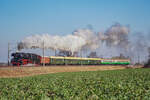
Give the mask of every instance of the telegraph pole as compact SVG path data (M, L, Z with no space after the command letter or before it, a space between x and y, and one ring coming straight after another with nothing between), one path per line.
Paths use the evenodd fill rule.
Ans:
M80 54L81 60L81 67L82 65L82 50L80 50Z
M137 56L138 60L137 58L138 61L138 64L140 64L140 54L138 50Z
M138 54L138 65L140 62L140 56Z
M9 58L10 48L10 43L8 41L8 67L10 65L9 62L10 56Z
M55 57L56 55L56 48L55 50Z
M45 56L45 51L44 40L43 42L43 66L45 66L45 61L44 54Z

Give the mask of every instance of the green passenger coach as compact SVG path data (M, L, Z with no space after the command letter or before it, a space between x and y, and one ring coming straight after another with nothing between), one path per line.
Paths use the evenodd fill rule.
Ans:
M53 56L48 57L50 58L50 60L49 64L52 65L128 65L130 64L130 60L128 59L108 59L94 58L89 58L75 57L65 57Z

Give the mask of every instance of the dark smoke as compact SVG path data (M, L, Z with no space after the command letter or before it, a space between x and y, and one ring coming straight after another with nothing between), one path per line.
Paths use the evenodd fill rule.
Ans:
M128 27L120 25L121 24L117 23L113 25L107 30L106 31L104 34L105 34L106 41L106 45L110 47L116 47L128 49L129 42L128 37L129 31L130 31Z

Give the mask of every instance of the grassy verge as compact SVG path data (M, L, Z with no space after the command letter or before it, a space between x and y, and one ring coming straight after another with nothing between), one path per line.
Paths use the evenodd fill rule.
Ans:
M75 99L82 99L87 100L85 99L94 100L92 99L98 100L96 99L105 100L121 100L119 99L132 100L148 100L150 97L150 69L126 69L122 70L103 71L87 72L71 72L52 74L34 76L30 77L14 78L0 78L0 99L2 100L6 99L15 100L24 100L28 99L35 100L39 100L44 99L42 100L53 99L62 100L62 99L66 100L71 99L71 100Z

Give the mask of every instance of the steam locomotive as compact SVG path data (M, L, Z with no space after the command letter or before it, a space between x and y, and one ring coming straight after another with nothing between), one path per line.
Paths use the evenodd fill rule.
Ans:
M41 56L31 53L12 53L11 57L12 56L11 62L13 66L17 66L29 64L35 64L39 65L41 60Z
M74 57L68 57L58 56L42 57L36 54L30 53L22 53L18 52L20 53L12 53L12 57L11 62L13 66L17 66L30 64L41 65L45 64L46 65L129 65L130 63L130 59L110 59L94 58L90 58Z

